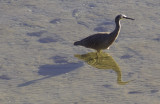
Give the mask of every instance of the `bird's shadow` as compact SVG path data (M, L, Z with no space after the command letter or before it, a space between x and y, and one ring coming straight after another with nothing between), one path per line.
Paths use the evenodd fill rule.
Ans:
M44 77L37 79L29 81L26 82L18 85L17 87L22 87L30 85L36 83L38 81L43 80L48 78L57 76L68 73L75 70L80 67L84 65L83 64L82 62L69 62L66 60L64 59L67 57L56 56L54 57L52 57L56 64L51 64L41 65L39 68L38 74L44 76Z

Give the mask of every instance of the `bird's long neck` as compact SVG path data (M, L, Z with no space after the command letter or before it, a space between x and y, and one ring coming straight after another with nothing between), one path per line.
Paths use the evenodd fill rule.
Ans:
M115 20L116 26L114 30L111 34L114 39L115 40L118 36L120 32L121 27L119 18L117 21L117 19Z

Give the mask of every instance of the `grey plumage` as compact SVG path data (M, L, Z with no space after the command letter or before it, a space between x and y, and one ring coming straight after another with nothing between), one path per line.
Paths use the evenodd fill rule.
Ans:
M78 45L83 46L87 48L91 48L97 50L97 52L99 52L104 49L108 49L107 48L109 49L109 46L115 41L119 34L121 28L120 21L122 19L128 19L135 20L133 19L128 17L122 14L118 15L117 15L115 19L116 26L113 32L109 33L110 32L103 32L95 34L94 34L83 39L79 41L77 41L73 44L77 46Z

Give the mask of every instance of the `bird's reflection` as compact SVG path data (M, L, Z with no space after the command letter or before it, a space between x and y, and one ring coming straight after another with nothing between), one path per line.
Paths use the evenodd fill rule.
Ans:
M86 62L87 63L92 66L99 69L111 69L115 71L117 75L117 83L121 85L124 85L128 83L129 82L131 81L125 81L127 82L122 81L122 77L121 79L122 76L120 68L113 58L108 54L103 52L100 54L101 55L97 57L97 53L95 52L90 52L92 53L82 54L83 55L78 54L74 55L75 57Z

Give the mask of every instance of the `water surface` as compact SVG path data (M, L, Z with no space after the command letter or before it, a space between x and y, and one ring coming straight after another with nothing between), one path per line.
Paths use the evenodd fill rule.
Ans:
M159 45L160 35L159 31L160 25L159 0L149 0L143 1L129 0L121 0L117 1L109 0L78 0L40 0L36 1L30 0L0 0L0 63L0 103L3 104L118 104L158 104L160 101L160 75L160 49ZM105 31L111 32L114 28L114 19L116 15L122 13L130 17L135 18L135 21L123 20L121 22L122 26L120 34L117 40L110 48L110 50L104 50L103 56L99 59L97 59L93 50L82 47L77 47L73 46L74 42L92 34Z

